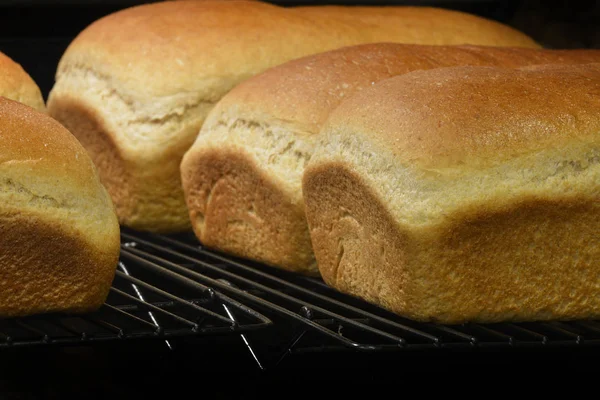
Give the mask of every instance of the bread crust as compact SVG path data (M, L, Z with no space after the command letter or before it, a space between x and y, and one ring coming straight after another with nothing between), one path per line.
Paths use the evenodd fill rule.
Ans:
M72 230L42 214L28 214L18 210L4 210L0 214L0 234L2 238L0 245L0 317L11 317L53 312L74 313L84 313L94 311L100 307L106 299L114 276L118 255L115 251L115 239L111 237L105 248L90 245L81 231Z
M226 150L208 150L202 155L200 164L196 164L197 168L187 171L192 175L184 177L183 181L198 183L185 188L191 199L190 216L197 236L203 245L246 258L250 251L254 259L270 265L281 266L285 269L310 275L319 275L313 256L302 204L295 204L268 176L257 173L256 161L242 150L233 148Z
M558 64L586 64L600 61L600 50L557 50L465 45L457 46L400 44L396 43L374 43L346 47L305 57L282 64L241 83L220 100L211 115L234 112L249 119L267 119L292 125L300 133L304 132L308 135L317 134L332 110L349 97L364 90L385 79L415 71L456 66L492 66L515 68L531 65Z
M445 323L517 321L595 318L600 314L600 241L600 122L595 111L600 105L600 64L570 66L539 66L512 70L488 67L458 67L418 72L387 80L343 104L330 115L321 145L304 173L303 187L307 218L320 271L328 284L413 319Z
M554 145L558 146L578 140L585 142L596 141L600 124L595 111L600 105L598 94L599 63L576 65L542 65L511 69L466 66L414 72L382 81L375 90L364 91L338 107L322 129L328 131L328 124L337 125L336 130L343 131L345 127L360 132L367 132L382 146L392 149L393 153L422 168L479 168Z
M473 46L427 46L378 43L349 47L292 61L273 68L240 84L225 96L210 113L197 140L185 156L181 166L184 191L195 232L203 243L209 243L216 248L282 268L302 272L310 271L313 264L308 230L302 227L304 209L301 181L305 165L310 159L321 128L332 111L349 98L371 88L377 82L413 71L460 65L516 67L539 63L580 64L600 60L600 50L543 50ZM268 180L270 193L278 202L261 203L261 198L253 198L258 188L253 184L243 184L241 176L229 177L235 170L232 152L238 152L254 162L245 164L244 168L254 168L245 176L261 176ZM213 179L234 179L239 183L220 194L220 202L237 205L229 211L220 208L219 217L211 215L212 208L208 197L196 198L207 184L204 180L207 175ZM228 229L226 222L249 207L243 201L251 198L255 207L254 216L267 223L253 225L252 233ZM390 116L400 112L394 108L392 98L374 99L369 107L358 105L343 118L358 119L366 112L377 114L377 107L388 107ZM288 241L306 246L294 250L301 258L277 253L286 248ZM406 145L402 151L412 151L423 147L417 140ZM430 137L436 134L431 126L421 134ZM423 92L414 102L427 100L427 91ZM431 151L443 148L431 139ZM281 233L276 238L272 234L276 223ZM196 214L202 214L207 218L198 224ZM405 125L421 124L420 119L416 118ZM470 151L465 142L455 146ZM504 84L499 82L496 92L501 91ZM224 163L231 165L226 170L219 167ZM470 109L467 100L460 106ZM394 127L394 120L391 116L389 126ZM303 259L306 265L298 264ZM515 100L514 107L520 107Z
M71 132L78 132L77 138L87 151L96 166L102 183L108 191L115 206L120 224L147 231L174 232L190 229L189 217L181 214L180 210L186 206L181 191L180 179L172 179L173 174L179 173L179 163L172 156L175 150L166 148L163 154L157 155L155 159L146 161L138 159L126 148L117 145L119 139L112 134L116 131L97 108L85 101L65 95L53 101L49 108L51 114ZM162 183L155 187L156 180Z
M528 36L500 23L461 12L427 7L280 7L263 2L231 1L227 2L209 1L198 2L193 0L142 5L125 9L97 20L79 34L60 61L56 79L74 68L92 69L98 73L118 82L120 91L138 97L154 97L178 94L182 92L199 91L204 100L215 102L240 81L273 66L289 60L346 45L390 40L423 44L472 44L536 48L541 47Z
M353 8L325 7L319 11L308 8L285 8L259 2L229 1L182 1L149 4L125 9L96 21L78 35L61 58L48 104L50 114L66 125L77 138L90 135L84 130L91 125L98 126L97 134L107 138L91 141L90 153L114 153L108 156L91 154L93 159L126 160L121 166L108 166L101 174L117 206L121 224L137 229L165 232L186 230L190 228L178 168L184 154L190 147L211 108L226 93L241 82L271 67L296 58L348 45L385 40L439 43L461 43L468 42L529 47L540 47L526 35L488 20L452 11L415 8L384 9L363 7ZM111 175L126 168L127 181ZM441 26L438 35L430 33L430 23ZM128 184L127 188L117 188L115 183ZM428 33L422 32L424 23ZM93 120L83 121L87 115Z
M109 196L99 180L96 169L81 144L61 125L52 118L18 102L0 98L0 137L3 147L0 157L0 259L0 316L28 315L45 312L85 312L98 308L106 298L115 272L120 249L119 227L114 208Z
M0 96L23 103L41 112L45 112L45 104L39 88L35 82L25 70L20 65L4 54L0 52Z

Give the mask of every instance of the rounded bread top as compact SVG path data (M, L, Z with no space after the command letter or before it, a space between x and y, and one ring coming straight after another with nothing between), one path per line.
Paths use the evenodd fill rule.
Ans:
M360 138L390 151L398 161L426 169L453 167L480 166L534 151L557 148L567 143L600 143L600 119L597 114L600 107L600 63L575 65L543 65L513 69L493 67L456 67L417 71L385 80L343 102L330 116L321 131L326 135L337 135L342 138Z
M26 71L20 65L4 54L0 52L0 96L20 102L34 108L39 111L45 111L45 105L39 87Z
M70 45L61 59L57 73L57 80L72 68L88 70L101 77L118 80L121 90L141 96L165 96L202 90L203 101L216 101L235 84L272 66L303 56L349 45L385 40L402 42L419 41L432 43L452 41L456 43L472 42L534 47L539 46L526 35L489 20L448 10L408 7L385 8L369 7L310 7L286 8L260 2L234 1L178 1L149 4L128 8L99 19L81 32ZM439 34L424 34L421 26L426 20L428 24L439 24L442 19L446 30ZM413 33L412 25L417 23L419 34ZM477 20L476 24L460 22ZM452 28L454 35L447 34Z
M462 65L514 67L533 64L558 63L570 64L600 62L600 50L552 50L513 48L502 48L486 46L436 46L390 43L375 43L347 47L294 60L272 68L243 82L227 93L215 107L205 125L209 128L212 120L219 120L227 113L238 118L285 123L295 128L298 133L316 134L331 112L342 102L356 93L374 85L379 81L418 70Z
M56 120L21 103L0 97L0 140L2 147L0 154L0 178L4 178L0 184L9 184L17 182L38 198L53 199L60 206L90 209L92 213L105 214L107 210L113 212L111 203L100 183L95 167L86 151L73 135ZM103 209L91 210L101 204Z

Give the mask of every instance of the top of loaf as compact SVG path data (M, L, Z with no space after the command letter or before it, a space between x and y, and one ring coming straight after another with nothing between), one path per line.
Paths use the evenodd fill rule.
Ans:
M0 52L0 96L20 102L41 111L45 111L45 105L39 88L34 81L20 65L5 55Z
M560 63L587 63L600 61L600 50L551 50L478 46L438 46L386 43L374 43L347 47L298 59L275 67L245 81L230 91L215 107L205 126L210 129L211 122L217 122L225 118L244 118L249 120L274 121L291 125L300 133L316 134L331 111L347 98L356 93L372 86L378 81L417 70L462 65L489 65L504 67L516 67L533 64Z
M109 231L114 232L118 227L112 203L98 177L95 167L86 151L73 135L56 120L21 103L0 97L0 141L2 145L0 156L0 194L2 198L2 212L15 206L20 212L43 214L49 219L54 218L60 221L67 216L71 219L77 214L76 225L92 224L93 235L102 235ZM106 223L112 221L113 225Z
M148 4L125 9L98 20L82 31L69 47L61 59L57 73L57 81L74 69L86 71L104 79L116 80L122 96L147 98L202 91L202 101L214 102L239 82L270 67L298 57L348 45L386 40L390 41L438 44L445 43L465 43L537 47L536 43L525 35L498 23L455 11L408 7L386 8L351 7L285 8L259 2L231 1L179 1Z
M62 178L70 180L74 186L86 186L90 178L94 176L93 167L85 150L72 134L65 129L62 125L52 118L18 102L0 97L0 140L2 144L2 151L0 155L0 165L33 162L37 165L44 164L38 168L37 174L47 174L53 177L59 176Z
M348 138L360 137L390 151L399 163L429 170L448 168L477 168L493 165L504 160L541 150L559 148L565 144L598 142L600 129L600 63L576 65L542 65L517 69L506 69L494 67L455 67L413 72L385 80L359 93L339 106L330 116L323 129L324 133L342 138L338 145Z
M398 43L428 44L433 45L452 44L456 45L467 44L475 44L493 46L540 47L533 39L521 32L509 26L499 22L464 12L437 7L415 6L342 6L329 5L325 6L308 6L295 8L296 11L311 19L318 18L346 22L350 24L358 24L361 34L369 38L364 43L369 42L373 43L390 41L390 37L399 37ZM358 16L361 22L355 21Z

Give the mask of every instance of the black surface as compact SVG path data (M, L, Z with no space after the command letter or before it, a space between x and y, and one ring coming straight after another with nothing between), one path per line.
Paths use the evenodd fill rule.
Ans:
M440 389L456 389L469 392L477 385L487 382L494 382L494 392L504 386L520 382L542 387L555 385L547 377L560 376L562 383L575 382L575 377L598 371L598 351L557 350L553 351L462 353L443 354L438 352L405 353L392 358L354 354L339 354L334 363L331 358L314 355L295 358L274 371L259 371L237 357L244 350L234 342L197 342L177 343L177 350L169 352L157 345L117 347L118 346L38 351L34 353L3 354L0 383L3 398L59 399L67 395L89 394L93 398L127 399L166 393L168 398L187 398L191 396L206 398L263 398L266 394L288 397L301 394L314 396L334 394L341 397L355 398L357 388L367 386L371 395L382 395L387 385L395 386L395 390L406 391L419 379L419 388L430 394ZM445 387L436 386L451 376L455 384Z

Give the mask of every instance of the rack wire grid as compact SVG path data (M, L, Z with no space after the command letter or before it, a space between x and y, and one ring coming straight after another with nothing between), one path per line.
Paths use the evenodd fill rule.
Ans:
M193 234L165 235L142 233L123 228L120 262L110 295L105 305L96 313L80 316L46 315L0 321L0 347L42 344L67 344L116 339L141 338L163 338L209 334L239 334L259 366L276 365L291 354L318 352L349 351L368 353L429 349L505 349L591 346L600 344L600 321L554 321L548 322L446 325L416 322L396 315L356 298L338 292L324 284L322 280L283 271L257 263L221 254L201 246ZM261 354L269 360L259 360ZM247 340L251 336L260 340Z
M124 231L123 238L126 245L122 255L123 259L145 265L149 268L164 268L225 293L271 317L280 317L298 329L291 337L285 353L352 349L356 351L371 352L444 348L503 348L569 346L600 345L600 321L555 321L547 322L444 325L432 323L420 323L399 316L358 299L338 292L324 284L322 280L283 271L256 263L221 254L201 246L192 234L165 236Z
M273 321L245 305L210 287L181 276L155 264L150 265L120 258L114 280L105 304L96 312L83 315L51 314L42 314L28 317L0 319L0 348L40 345L64 344L78 344L116 340L152 338L165 339L168 346L170 337L234 334L260 329L271 325ZM121 250L126 254L128 243L124 243Z

